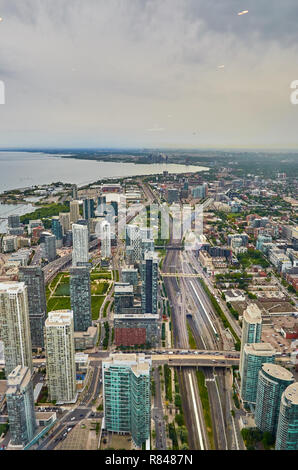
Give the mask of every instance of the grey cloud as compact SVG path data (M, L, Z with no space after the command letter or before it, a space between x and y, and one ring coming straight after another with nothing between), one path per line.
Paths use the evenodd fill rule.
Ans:
M60 145L74 145L78 142L98 146L125 143L148 146L162 143L180 145L195 144L191 129L200 128L200 134L195 141L197 146L234 144L241 145L268 144L276 145L277 139L284 145L296 142L297 109L289 104L289 83L298 77L297 55L296 0L224 0L49 0L0 0L0 15L5 19L0 25L0 79L5 80L7 87L7 105L0 107L0 146L11 145L40 145L55 141ZM248 8L249 14L239 18L236 12ZM157 127L164 132L147 132ZM225 64L224 70L217 69L220 64Z

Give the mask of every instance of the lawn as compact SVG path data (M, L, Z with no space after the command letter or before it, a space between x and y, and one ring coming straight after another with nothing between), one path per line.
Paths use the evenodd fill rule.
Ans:
M108 289L109 285L109 283L107 282L99 282L93 281L91 285L91 294L96 295L102 295L106 293Z
M70 297L60 297L62 298L56 297L51 297L53 298L49 299L47 306L48 310L48 312L53 311L59 310L63 310L67 309L68 311L71 307L70 302Z
M104 301L105 297L104 295L102 296L96 296L92 295L91 298L91 304L92 316L92 320L97 320L99 316L99 312L102 305Z
M63 283L65 282L61 283L60 283L56 289L56 290L54 294L55 297L61 297L70 296L70 287L69 283Z

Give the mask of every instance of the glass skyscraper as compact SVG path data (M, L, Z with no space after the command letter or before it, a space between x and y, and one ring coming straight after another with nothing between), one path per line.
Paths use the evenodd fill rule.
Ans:
M31 373L28 367L23 367L18 365L8 376L6 396L8 416L9 420L9 429L11 437L10 444L14 446L24 446L30 442L33 438L37 428L34 407L34 402L33 387L31 377Z
M277 428L280 404L282 394L289 385L295 381L292 373L283 367L276 364L271 364L265 363L259 372L256 401L255 416L255 421L258 428L264 432L269 432L273 435L275 435Z
M257 388L259 371L264 363L274 363L275 359L275 349L268 343L255 343L251 344L245 344L243 351L243 357L241 373L241 387L240 392L241 398L245 403L252 404L256 403Z
M103 371L104 405L105 427L106 431L121 433L131 433L133 440L138 447L142 446L150 436L151 406L151 381L150 377L151 363L151 359L145 359L145 354L112 354L109 359L104 361L102 365Z
M298 450L298 383L296 382L287 387L287 389L283 393L281 398L279 416L276 438L276 442L275 447L276 450Z
M19 281L24 282L27 287L30 325L32 346L34 348L44 348L44 326L47 308L46 301L45 287L44 274L40 266L27 266L19 268Z
M243 315L242 334L241 341L240 364L239 370L242 377L242 373L243 351L245 345L251 343L261 343L262 323L262 319L261 312L259 308L256 304L250 304L244 312Z
M74 331L86 331L92 325L91 302L91 293L90 272L89 267L79 266L70 269L70 290L71 308L73 312L74 322Z
M155 253L151 252L147 252L144 257L144 261L142 261L141 266L142 292L142 313L148 313L157 314L157 297L158 275L158 257Z

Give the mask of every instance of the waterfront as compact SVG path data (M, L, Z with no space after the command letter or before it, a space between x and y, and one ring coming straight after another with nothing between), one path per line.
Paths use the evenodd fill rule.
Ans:
M0 193L10 189L17 189L37 185L48 184L60 181L64 183L72 183L80 185L84 185L106 178L127 177L132 176L156 174L161 173L166 170L170 173L196 172L200 171L209 170L205 167L189 165L161 164L141 164L110 162L99 162L99 161L62 158L39 153L19 152L0 152Z
M31 204L1 204L0 202L0 233L6 233L7 229L7 217L10 215L23 215L27 213L33 212L35 209L33 205Z

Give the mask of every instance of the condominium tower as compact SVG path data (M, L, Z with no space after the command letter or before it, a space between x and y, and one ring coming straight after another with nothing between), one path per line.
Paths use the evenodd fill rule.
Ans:
M73 239L72 264L74 267L81 265L78 263L88 263L89 259L89 239L88 228L86 225L74 224L72 225Z
M70 290L71 308L73 312L74 326L74 331L86 331L92 325L91 302L91 295L90 272L89 267L79 266L70 269Z
M255 416L255 421L258 428L263 432L269 432L274 435L276 434L281 398L282 394L288 386L294 382L293 374L288 370L281 366L276 364L269 364L265 363L259 372L256 401Z
M104 258L109 258L111 255L111 227L110 223L104 220L100 224L100 228L99 232L101 244L101 258L106 259Z
M47 307L46 303L45 286L44 274L40 266L28 266L19 268L19 281L24 282L27 287L30 325L32 346L34 348L44 348L44 326L46 315Z
M151 252L146 252L144 258L141 264L142 293L142 313L148 313L157 314L157 297L158 275L158 257L155 253Z
M27 289L26 285L22 282L0 283L0 338L4 345L5 365L6 377L19 365L23 367L28 367L32 372L32 354L31 337L29 317L29 311Z
M144 354L111 354L109 358L102 363L103 379L105 430L118 433L131 433L134 443L139 447L150 438L151 404L150 377L151 363L151 359L146 359Z
M241 341L240 364L240 376L241 374L242 368L243 352L245 344L253 343L257 343L261 342L262 324L262 318L261 311L256 304L250 304L244 312L243 315L242 334Z
M78 219L79 220L80 217L79 202L76 200L70 202L70 222L72 223L76 223Z
M76 401L76 379L75 356L74 337L73 312L67 310L59 311L49 312L48 317L45 323L45 339L46 359L47 381L50 400L59 403L72 403Z
M275 450L298 450L298 383L296 382L287 387L287 389L283 393L281 398L279 414L278 424L277 428Z
M10 435L11 437L10 444L14 446L26 446L33 438L37 428L34 406L34 402L33 387L31 377L31 373L28 367L23 367L19 365L8 375L6 396Z
M254 343L250 344L245 344L243 351L243 357L241 373L241 386L240 393L242 401L250 404L255 404L256 402L258 375L261 368L264 363L274 363L275 359L275 349L268 343Z

